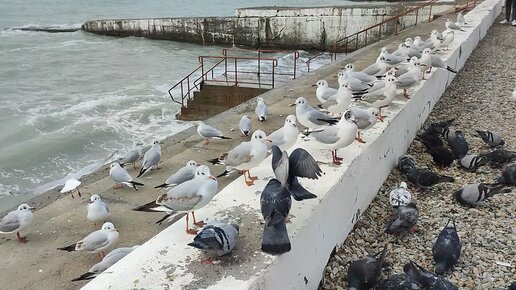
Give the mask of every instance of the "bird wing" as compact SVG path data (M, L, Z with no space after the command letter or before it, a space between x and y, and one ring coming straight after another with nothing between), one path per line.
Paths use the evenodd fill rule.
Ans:
M244 163L249 162L254 155L252 153L251 155L252 146L251 142L244 142L239 145L230 151L228 153L224 160L224 164L231 166L237 166Z
M317 179L321 176L322 171L314 158L305 150L301 148L297 148L289 155L289 176L296 176L304 178Z
M397 87L400 88L410 87L411 86L415 84L418 80L416 76L413 74L408 72L398 77L397 83Z
M239 125L239 129L242 131L250 131L251 129L251 123L250 119L246 118L242 118L244 119L241 119Z
M18 216L15 212L9 212L0 222L0 232L8 233L14 231L20 227L20 220Z
M367 110L356 108L358 107L351 107L350 110L355 118L355 121L358 129L364 129L369 127L372 123L371 116L368 112Z
M448 65L440 58L434 55L432 55L431 58L431 64L433 67L446 68Z
M138 160L141 156L141 154L139 150L138 149L134 149L129 152L121 159L119 161L120 164L125 164L134 162Z
M361 72L363 72L369 75L374 75L380 72L381 68L378 63L374 63L370 65Z
M77 247L78 246L80 250L89 251L94 251L100 248L104 247L109 244L109 240L107 235L104 231L100 230L93 232L81 241L77 243Z
M206 138L218 137L223 136L222 132L219 130L213 127L212 127L205 124L199 126L199 131L198 133L202 136Z
M310 108L310 109L307 113L307 119L311 122L317 125L324 125L328 123L320 120L321 119L335 119L329 115L316 110L312 108Z
M129 182L133 180L133 179L130 175L124 168L120 167L117 166L114 171L112 175L113 180L117 182Z
M384 94L385 88L385 87L372 92L364 94L361 99L361 100L369 103L373 103L380 100L384 100L386 97Z
M281 222L283 222L285 217L287 217L292 203L290 194L287 189L283 187L279 181L275 179L271 179L266 186L262 192L260 200L262 216L269 223L275 224Z
M268 134L268 139L271 140L271 145L281 145L285 143L284 136L284 131L282 126L281 128L280 128L269 135Z
M161 154L159 151L152 149L146 152L144 156L144 160L142 166L144 169L149 168L159 163L159 162L161 158Z
M257 104L255 111L255 113L259 116L263 116L268 114L268 109L266 104L265 104L259 103L261 104Z
M168 178L165 183L169 185L177 185L194 178L195 174L191 168L188 167L184 167L180 169L175 173Z
M311 134L316 140L322 143L327 144L333 144L337 142L340 138L338 135L338 131L339 131L337 126L324 126L323 130L321 131L315 132Z

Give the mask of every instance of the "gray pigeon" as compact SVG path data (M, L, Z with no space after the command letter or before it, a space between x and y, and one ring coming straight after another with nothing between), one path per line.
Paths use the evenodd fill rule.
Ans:
M287 188L276 179L271 179L262 192L260 200L261 210L262 215L265 221L261 250L266 253L273 255L279 255L291 251L291 246L285 223L291 207L292 202L291 195Z
M236 245L238 238L239 230L239 226L235 224L228 224L217 221L212 221L207 225L194 237L194 241L188 244L188 245L209 253L213 253L219 256L225 255L229 253L233 250Z
M382 265L385 259L387 252L388 246L386 244L381 252L374 255L368 255L363 259L352 262L349 267L347 273L347 278L348 284L350 288L354 287L355 289L360 290L373 288L378 282L380 278Z
M274 145L272 147L272 167L278 181L288 188L288 190L294 198L294 199L298 201L306 199L316 198L317 196L305 189L298 181L298 177L302 178L317 179L321 176L322 171L314 158L305 150L301 148L296 149L288 156L285 151L282 152L278 146Z
M423 289L434 290L457 290L459 289L447 280L438 276L437 276L430 272L426 270L414 262L411 261L404 266L404 272L420 285Z
M503 193L508 193L512 190L504 187L507 185L501 184L494 184L476 183L473 184L467 184L461 189L453 193L454 198L462 205L471 206L475 206L483 202L496 194Z
M421 189L424 189L440 183L447 182L454 182L454 178L449 176L440 175L428 169L424 168L416 168L408 169L407 173L408 180Z
M449 220L443 229L438 236L434 244L432 249L433 259L436 265L435 270L436 274L442 274L453 267L458 261L460 257L461 251L462 246L456 228L454 220ZM452 222L452 225L449 223Z
M406 274L404 273L399 273L401 274L396 274L391 276L387 279L382 279L378 284L377 290L418 290L422 289L413 279Z
M409 203L408 205L404 206L399 206L396 210L394 214L393 218L391 222L386 229L384 233L393 234L397 234L409 231L412 231L415 227L417 223L419 214L417 206L413 203Z
M495 132L493 132L486 130L487 131L476 130L477 133L479 137L481 137L483 141L487 144L492 147L502 146L506 143L505 142L499 134Z
M505 166L502 173L502 176L498 178L498 182L501 183L508 185L516 186L516 164L511 164Z
M479 167L489 163L490 161L488 157L486 156L480 156L476 154L466 154L462 159L458 160L458 162L460 166L468 171L472 172L476 171Z
M123 258L133 251L133 250L139 246L135 246L131 247L118 248L112 251L105 256L102 261L96 264L89 269L89 271L76 278L70 281L90 280L94 278L116 263Z
M469 150L469 146L464 136L460 130L456 130L455 132L455 136L452 141L453 142L449 142L449 144L452 150L453 156L458 160L462 159L463 157L467 155Z
M411 155L407 154L403 155L398 159L398 169L402 172L406 174L410 169L414 169L416 166L416 162L415 158Z

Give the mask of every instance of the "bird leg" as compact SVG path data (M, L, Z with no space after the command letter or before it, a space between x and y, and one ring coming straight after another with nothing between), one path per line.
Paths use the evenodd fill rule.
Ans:
M19 232L17 232L17 238L20 243L25 243L27 242L27 238L25 237L20 236Z
M70 190L71 197L74 198L75 198L73 194L73 189L71 192Z
M210 139L206 138L204 144L203 142L203 146L205 146L209 144L209 140Z
M133 165L133 169L137 169L136 164L136 162L134 162Z
M196 226L201 227L205 225L206 224L202 221L197 222L195 216L194 211L192 211L193 223Z
M115 189L119 189L123 187L124 186L120 183L116 183L114 187L112 188Z
M247 185L250 186L254 185L254 180L256 179L252 179L250 175L248 170L245 170L244 173L244 178ZM247 175L245 174L247 171ZM249 180L248 178L247 176L249 176Z
M258 179L258 177L254 176L252 176L251 177L250 172L251 171L247 170L248 176L250 180L254 180L253 181Z
M81 197L82 197L82 196L79 189L77 189L78 196Z
M382 115L381 112L382 108L386 107L387 106L383 106L379 108L379 117L377 118L381 119L379 120L383 122L384 120L387 116Z
M407 89L404 89L404 91L403 96L408 99L410 99L408 92L407 94Z
M191 235L195 235L197 234L197 230L191 229L189 227L189 213L187 213L186 218L186 233Z
M361 143L367 143L361 138L360 134L360 131L357 131L357 138L356 136L355 140Z
M336 158L336 150L332 151L331 150L332 155L332 159L333 163L337 165L341 165L342 163L337 159Z

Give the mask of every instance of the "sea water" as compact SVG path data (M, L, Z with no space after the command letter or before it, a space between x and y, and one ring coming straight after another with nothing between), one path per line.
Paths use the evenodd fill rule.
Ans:
M167 93L169 88L197 66L197 55L219 55L221 47L216 47L130 37L118 38L96 35L79 31L68 33L54 33L22 31L12 28L57 26L76 29L87 20L98 19L197 16L222 16L233 15L234 8L269 5L313 6L339 4L345 1L327 0L311 1L289 0L244 0L240 1L194 0L123 0L91 1L69 0L1 0L0 5L0 211L55 186L52 182L106 158L116 150L122 153L138 142L149 143L154 139L162 139L191 125L174 119L179 106L171 101Z

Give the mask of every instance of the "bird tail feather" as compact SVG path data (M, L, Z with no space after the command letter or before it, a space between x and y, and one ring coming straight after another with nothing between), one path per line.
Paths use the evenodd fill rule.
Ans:
M71 280L72 282L84 280L88 280L92 279L97 276L97 273L87 272L76 278Z
M261 250L266 253L272 255L280 255L288 252L291 250L291 246L287 231L286 225L283 221L272 225L265 225L263 234Z
M135 211L152 212L156 212L155 210L151 210L159 205L156 204L156 201L152 201L150 202L145 204L138 207L131 209Z
M76 245L77 244L73 244L65 247L58 248L58 250L61 250L69 252L75 251Z
M453 73L457 73L458 72L449 66L448 65L446 69L451 72Z

